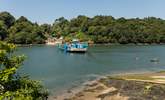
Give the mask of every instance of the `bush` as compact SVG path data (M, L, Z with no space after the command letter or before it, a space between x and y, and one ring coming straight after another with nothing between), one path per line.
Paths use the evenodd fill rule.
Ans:
M17 56L12 53L16 50L16 46L13 44L3 43L5 42L0 42L0 100L4 100L2 99L9 100L34 100L38 99L40 100L47 99L48 93L38 81L31 80L27 77L25 76L21 76L17 71L23 63L25 56L24 55L20 56Z

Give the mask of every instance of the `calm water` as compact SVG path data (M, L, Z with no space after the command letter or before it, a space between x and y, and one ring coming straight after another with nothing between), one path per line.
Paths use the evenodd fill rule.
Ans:
M94 79L99 76L103 75L119 73L124 73L152 71L156 71L165 70L165 46L155 45L157 46L102 46L90 47L88 53L84 54L72 54L66 53L59 51L57 47L51 46L43 46L23 47L19 48L18 52L21 54L23 53L24 54L28 57L25 62L20 72L27 73L31 78L35 79L40 80L44 83L47 88L56 93L62 90L76 86L80 85L81 84L85 81ZM158 58L160 60L157 64L149 61L154 58Z

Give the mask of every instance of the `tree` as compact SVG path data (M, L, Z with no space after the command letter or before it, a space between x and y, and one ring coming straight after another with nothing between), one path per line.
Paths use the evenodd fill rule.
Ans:
M17 23L26 22L31 23L26 17L22 16L20 17L18 17L20 18L16 20Z
M70 32L69 31L68 28L69 30L69 21L63 17L60 17L58 20L57 18L53 24L52 28L52 32L53 34L54 32L56 37L60 37L61 35L65 35Z
M42 100L47 98L48 94L46 90L43 87L38 81L31 80L26 76L22 76L17 72L20 67L21 66L23 62L25 57L23 56L17 56L12 53L15 51L16 47L14 44L10 44L6 43L0 41L0 95L0 100L37 100Z
M15 20L15 19L10 13L6 12L1 12L0 15L0 21L4 21L4 23L7 27L8 28L14 24Z
M40 26L41 31L42 29L42 33L44 33L44 35L50 35L52 32L52 26L49 24L43 24L41 25Z
M4 40L7 36L8 34L7 30L7 26L5 25L3 21L0 20L0 40Z
M165 43L165 20L159 18L153 17L147 17L142 19L138 18L133 18L127 19L123 17L115 19L115 18L111 16L107 16L99 15L89 18L89 17L83 15L79 15L79 16L70 20L68 20L63 17L61 17L55 20L52 26L48 24L46 24L38 25L37 23L33 23L26 18L27 17L22 16L18 19L15 22L15 18L9 13L7 12L3 12L1 13L0 14L0 39L2 40L6 40L12 43L24 44L45 43L45 39L52 37L56 37L58 38L62 36L68 40L72 38L77 37L81 39L79 40L90 40L95 42L96 43L125 43L123 44L130 43ZM78 33L81 32L81 34ZM88 39L83 39L86 38Z
M46 38L44 34L45 30L41 29L44 27L40 27L37 23L33 23L31 22L26 18L22 16L17 20L16 20L15 24L12 26L11 26L9 30L8 30L10 34L9 35L7 41L8 39L8 42L20 44L33 44L31 43L35 44L38 43L36 44L41 43L45 43Z

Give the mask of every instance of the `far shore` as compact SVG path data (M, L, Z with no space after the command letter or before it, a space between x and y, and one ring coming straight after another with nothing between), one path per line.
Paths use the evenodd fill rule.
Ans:
M92 44L88 44L91 46L99 46L104 45L105 46L118 45L129 45L132 46L130 45L137 46L144 46L157 45L165 45L165 43L130 43L126 44L114 43L96 43ZM23 47L36 46L49 45L49 44L44 43L42 44L15 44L19 47ZM53 46L58 45L56 44L52 44L54 45L50 44Z
M68 90L68 92L54 97L53 96L48 99L53 100L136 100L134 99L139 100L163 100L165 97L165 71L162 71L158 72L154 72L156 73L149 72L151 73L135 74L124 74L108 76L89 82L85 84L84 83L84 87L78 90L79 89Z

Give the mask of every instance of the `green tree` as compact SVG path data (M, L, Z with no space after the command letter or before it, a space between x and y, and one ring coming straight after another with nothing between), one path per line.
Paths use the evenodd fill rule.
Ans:
M23 44L31 44L31 43L35 44L38 43L36 44L41 43L45 43L46 38L44 34L45 31L36 23L33 23L31 22L26 18L22 16L17 20L16 20L15 24L12 26L11 26L9 30L8 30L10 34L9 35L7 40L12 43Z
M4 40L7 36L8 35L7 28L3 21L0 20L0 40Z
M60 17L58 20L57 18L53 24L52 29L52 33L56 33L54 34L56 37L60 37L61 35L65 35L70 32L69 31L68 28L69 30L69 21L63 17Z
M3 40L8 40L9 42L21 44L40 43L45 43L45 40L50 37L60 37L62 36L68 40L75 37L81 38L79 39L83 41L85 36L86 40L90 39L96 43L125 43L123 44L130 43L165 43L165 20L159 18L153 17L147 17L142 19L138 18L133 18L127 19L123 17L115 19L114 17L110 16L106 16L98 15L90 18L86 16L82 15L80 15L77 17L70 20L68 20L63 17L56 19L52 26L48 24L46 24L38 25L37 23L33 23L26 18L27 17L22 16L18 19L15 22L15 19L10 13L6 12L1 12L0 15L0 39ZM83 32L80 35L79 32Z
M4 23L7 27L8 28L14 24L15 20L15 19L10 13L6 12L1 12L0 15L0 20L4 22Z
M12 53L15 51L16 47L14 44L9 44L2 42L0 42L0 95L0 100L42 100L47 99L48 94L47 92L40 83L41 82L31 80L26 76L22 76L18 73L18 69L19 69L23 62L25 57L23 56L17 56Z
M47 37L51 35L52 31L52 26L49 24L43 24L39 26L41 27L40 28L43 34Z

